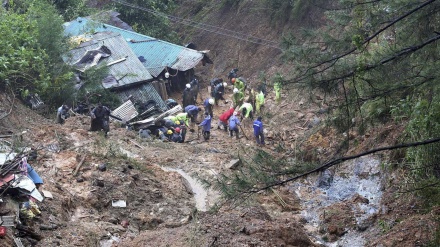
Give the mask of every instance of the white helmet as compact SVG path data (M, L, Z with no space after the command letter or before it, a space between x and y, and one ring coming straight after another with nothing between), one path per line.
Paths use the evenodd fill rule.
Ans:
M223 84L224 87L227 87L228 84L225 82Z
M191 87L191 85L190 84L186 84L186 88L190 89Z
M233 93L238 93L239 92L238 88L234 88L233 91Z
M214 103L214 99L210 98L208 101L209 104L213 105Z

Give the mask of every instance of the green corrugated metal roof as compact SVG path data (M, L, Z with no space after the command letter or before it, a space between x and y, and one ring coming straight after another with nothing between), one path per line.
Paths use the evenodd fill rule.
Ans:
M129 46L138 57L143 57L146 61L142 63L147 69L152 76L156 77L167 67L180 71L185 71L193 68L204 58L204 53L164 41L152 38L148 36L118 28L113 26L92 21L85 18L80 17L75 20L64 24L65 31L65 35L76 36L87 33L101 32L105 32L109 31L121 34Z
M117 80L117 84L111 84L103 83L104 88L114 88L125 87L129 85L152 80L153 78L124 40L124 39L120 34L109 32L100 32L102 33L97 33L91 36L92 40L83 43L78 47L71 50L70 49L69 56L64 58L66 63L73 64L80 60L87 51L98 49L102 46L106 46L111 51L111 55L109 57L100 59L98 65L102 65L114 63L115 64L109 65L109 73ZM116 62L121 59L123 61Z

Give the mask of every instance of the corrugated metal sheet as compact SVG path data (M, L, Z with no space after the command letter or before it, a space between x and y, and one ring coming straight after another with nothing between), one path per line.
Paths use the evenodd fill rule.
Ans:
M129 100L125 102L120 106L114 110L113 110L111 114L122 119L123 119L123 121L127 122L134 118L140 114L138 112L131 101L132 100Z
M164 41L155 39L151 37L105 24L96 23L85 18L80 17L75 20L64 24L66 35L75 36L89 32L105 32L109 31L121 34L133 51L138 57L143 56L146 61L143 64L152 76L156 77L167 67L181 71L185 71L193 68L204 58L204 53Z
M148 102L149 100L153 100L155 101L157 106L160 110L165 111L167 110L167 106L155 89L153 85L150 84L152 83L144 83L146 84L139 85L125 89L121 91L116 92L119 97L122 101L127 101L130 97L131 96L133 97L133 101Z
M143 82L154 79L153 78L136 56L120 34L109 32L103 32L92 35L92 40L81 44L80 46L70 51L70 57L65 58L65 63L73 64L82 58L87 51L97 49L104 45L109 48L112 53L110 57L100 59L98 65L115 63L109 66L109 73L116 78L117 82L116 84L112 83L103 83L104 88L115 88L127 86L131 84ZM120 63L116 61L121 60Z

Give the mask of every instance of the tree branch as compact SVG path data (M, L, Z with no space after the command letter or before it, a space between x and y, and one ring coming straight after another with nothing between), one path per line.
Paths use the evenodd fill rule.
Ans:
M399 144L401 145L390 146L374 149L358 154L351 156L343 157L329 162L319 167L305 173L298 175L297 176L280 181L275 182L269 185L263 187L248 191L248 193L255 193L277 186L283 185L294 180L307 176L313 173L319 172L341 163L348 160L354 159L371 154L387 150L391 150L410 147L414 147L422 145L425 145L433 143L440 142L440 138L434 138L436 139L431 139L419 142L409 143Z
M397 18L396 19L377 31L372 35L366 38L362 43L362 45L364 45L386 30L398 22L402 20L412 14L418 11L428 5L436 1L437 0L429 0L401 16ZM307 69L303 75L303 76L307 74L310 70L318 67L324 64L331 62L336 61L354 52L359 49L356 46L348 51L344 52L344 53L315 65ZM301 79L296 79L299 80L303 80Z

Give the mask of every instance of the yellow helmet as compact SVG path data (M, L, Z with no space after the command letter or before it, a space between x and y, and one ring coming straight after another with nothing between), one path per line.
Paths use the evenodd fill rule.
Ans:
M177 120L176 119L175 124L180 125L180 121Z
M167 133L169 135L173 134L173 131L172 130L168 130Z

